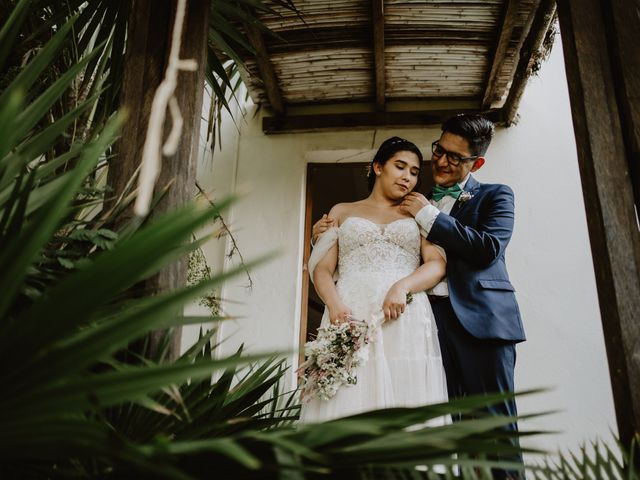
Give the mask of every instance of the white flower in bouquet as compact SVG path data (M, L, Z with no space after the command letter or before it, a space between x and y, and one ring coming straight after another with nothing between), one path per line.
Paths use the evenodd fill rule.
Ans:
M355 320L350 320L340 324L321 328L316 339L305 344L306 360L297 371L302 379L302 400L309 400L315 396L327 400L333 397L342 385L352 385L358 382L354 371L368 360L369 343L373 337L373 327L366 322Z

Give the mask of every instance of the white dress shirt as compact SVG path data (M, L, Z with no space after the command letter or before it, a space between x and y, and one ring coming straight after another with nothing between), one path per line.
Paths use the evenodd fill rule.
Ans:
M441 213L449 215L457 199L446 195L436 202L432 198L429 204L425 205L415 216L416 221L420 227L422 234L427 237L437 217ZM426 292L430 295L448 297L448 284L445 276L439 283ZM463 190L468 180L469 174L463 181L458 184Z

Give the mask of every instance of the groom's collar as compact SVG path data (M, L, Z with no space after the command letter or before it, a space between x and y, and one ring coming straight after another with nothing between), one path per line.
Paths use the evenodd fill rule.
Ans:
M457 184L462 188L460 189L465 190L465 188L468 182L471 177L471 173L467 173L469 174L460 182Z
M476 189L480 184L470 173L466 180L466 183L464 183L463 190L468 191L472 191Z

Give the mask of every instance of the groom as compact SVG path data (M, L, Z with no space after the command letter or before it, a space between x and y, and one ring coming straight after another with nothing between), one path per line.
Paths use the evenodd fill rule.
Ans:
M472 174L484 165L486 152L494 133L494 125L482 116L461 114L444 121L440 138L432 144L432 172L435 185L429 200L417 192L410 193L403 201L401 209L414 216L425 237L445 250L447 257L446 278L430 292L429 296L437 323L450 397L454 398L469 395L496 392L514 391L515 344L525 340L519 309L505 264L505 251L512 234L514 223L514 198L512 190L507 185L479 183ZM494 413L512 416L517 414L515 400L508 400L489 409ZM494 472L494 478L509 478L505 472ZM517 430L515 423L507 428Z

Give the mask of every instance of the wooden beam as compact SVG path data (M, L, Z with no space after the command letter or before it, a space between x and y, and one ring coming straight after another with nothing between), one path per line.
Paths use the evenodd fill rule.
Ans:
M156 89L164 76L167 63L176 2L172 0L138 0L131 5L120 106L128 111L128 118L117 146L117 155L109 164L108 182L116 195L121 193L138 168L145 139L151 106ZM172 185L152 212L152 217L173 210L195 198L195 178L205 79L204 74L207 58L206 51L210 0L190 0L187 5L180 57L187 59L195 59L199 64L196 72L180 72L176 94L184 123L178 151L174 156L163 160L157 191L166 186ZM185 285L188 259L184 258L168 266L144 284L145 294L167 292ZM176 328L172 339L168 355L175 359L180 353L181 330ZM164 332L155 332L151 338L151 350L157 347Z
M539 5L530 29L520 51L519 60L509 92L508 96L503 108L504 112L504 118L507 126L511 125L515 122L518 107L529 77L531 73L531 66L533 61L540 50L546 35L550 27L554 17L556 8L556 0L542 0Z
M413 112L387 112L353 113L307 115L263 117L263 133L272 134L298 132L309 132L321 130L337 130L357 128L363 129L381 127L408 127L439 126L447 118L458 113L479 113L478 110L443 110L439 111ZM495 122L501 123L500 111L496 110L481 112Z
M630 174L630 165L638 161L637 145L639 132L637 99L640 92L640 58L636 50L640 40L640 32L632 21L627 24L629 12L637 11L637 0L557 0L576 144L603 326L619 433L623 442L628 446L635 432L640 432L640 324L638 317L640 310L640 236L634 204L633 186ZM634 139L630 143L627 133L634 131Z
M374 65L376 93L376 106L379 111L384 111L385 107L385 93L386 89L385 82L385 39L384 0L372 0L372 7L373 44L374 56Z
M284 103L276 74L270 59L268 51L262 34L256 26L247 23L245 26L245 31L256 53L256 61L265 90L272 110L278 115L283 115L285 111Z
M505 10L498 40L485 89L482 104L482 108L486 109L491 107L491 103L496 99L496 90L499 76L500 76L514 28L518 20L520 0L508 0Z
M638 65L640 65L640 37L637 22L629 21L629 12L633 11L638 12L639 2L620 1L609 4L609 14L604 17L612 34L607 37L612 58L612 71L616 84L616 93L622 120L622 131L630 162L629 167L637 211L640 211L640 75ZM629 10L632 6L636 10Z

